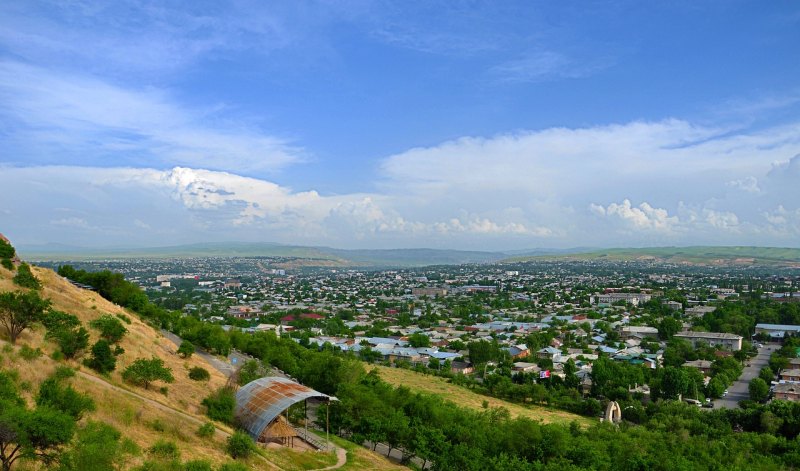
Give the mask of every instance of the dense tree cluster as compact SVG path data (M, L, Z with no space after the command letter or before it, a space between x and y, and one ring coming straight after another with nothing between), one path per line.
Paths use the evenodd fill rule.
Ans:
M720 303L714 312L707 313L701 318L695 319L695 325L703 330L715 332L725 332L734 333L749 338L754 332L754 328L757 323L784 324L800 325L800 303L776 303L757 297L753 297L738 301L727 301Z
M85 411L93 409L94 404L91 399L62 384L66 376L62 370L43 382L36 398L36 407L32 409L28 408L18 392L13 379L8 373L0 370L0 465L3 471L9 471L14 463L21 458L40 461L48 465L58 462L64 448L71 440L75 432L77 419L81 417Z
M58 274L68 279L94 287L101 296L117 304L135 311L158 326L168 328L171 317L168 311L150 302L146 294L135 284L126 280L122 274L105 270L97 272L88 272L84 270L77 270L68 264L59 267Z
M800 413L800 404L776 402L765 407L745 410L707 412L675 401L658 402L648 406L628 409L640 425L623 424L619 427L602 423L585 429L577 425L544 425L525 418L513 418L503 409L474 412L458 408L436 397L389 386L372 373L361 377L356 383L341 384L336 394L340 401L331 406L331 423L339 432L355 441L381 442L402 449L407 457L416 456L432 464L434 470L470 470L493 469L521 470L578 469L614 470L731 469L773 469L777 467L800 465L800 453L796 446ZM746 433L734 433L735 429L744 429ZM764 435L772 430L777 435Z

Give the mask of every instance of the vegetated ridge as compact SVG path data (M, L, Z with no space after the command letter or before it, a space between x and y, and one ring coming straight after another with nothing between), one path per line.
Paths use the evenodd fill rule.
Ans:
M517 262L551 260L622 261L649 261L665 263L675 263L691 265L734 265L745 266L752 265L800 267L800 248L763 247L747 246L692 246L686 247L619 248L603 249L577 253L540 255L536 256L520 256L504 259L503 262Z
M95 249L54 244L23 246L18 250L29 260L83 260L117 258L179 258L202 257L283 257L289 260L275 265L291 269L299 266L314 267L409 267L503 262L508 263L549 260L646 261L706 265L739 265L800 266L800 248L792 248L744 246L705 246L595 249L597 248L539 249L504 251L475 251L421 248L391 249L341 249L326 247L298 246L264 242L220 242L146 248L117 248Z

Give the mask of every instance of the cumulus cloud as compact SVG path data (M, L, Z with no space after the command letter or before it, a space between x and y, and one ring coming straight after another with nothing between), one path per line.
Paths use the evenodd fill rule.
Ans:
M666 210L661 208L655 208L646 202L643 202L637 206L633 206L629 200L625 199L621 204L611 203L605 209L602 205L591 204L590 209L596 214L613 218L617 218L623 221L630 227L637 230L650 230L666 232L670 232L678 222L678 218L674 216L670 216Z
M636 123L580 129L559 128L482 138L466 137L427 148L418 148L386 158L379 167L379 182L373 190L361 193L324 194L311 188L296 190L278 182L230 172L176 165L170 169L117 167L113 168L63 166L5 167L0 172L0 202L14 201L13 212L3 216L12 229L51 235L54 229L78 241L92 234L81 222L145 244L206 240L268 240L276 242L370 247L393 246L428 246L474 248L524 248L547 246L725 243L740 244L796 245L800 232L798 174L800 155L800 126L791 125L750 133L701 127L683 121L671 120L654 123ZM21 218L23 214L42 214L38 222ZM55 200L64 211L51 210Z
M750 193L757 194L761 192L761 190L758 185L758 179L752 176L749 176L744 178L728 182L727 185L745 192Z

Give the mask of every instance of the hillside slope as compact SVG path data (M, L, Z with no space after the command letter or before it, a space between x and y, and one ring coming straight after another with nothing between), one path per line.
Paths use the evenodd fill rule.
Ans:
M226 378L196 355L184 360L175 353L175 346L134 315L100 297L97 293L77 288L50 270L34 268L34 274L42 283L41 296L52 300L53 308L77 316L90 333L92 343L97 340L97 332L88 326L88 322L105 314L126 316L132 323L124 324L128 331L120 343L125 352L118 357L117 369L106 378L76 361L55 361L49 356L58 349L55 344L44 339L45 330L40 324L24 331L17 341L15 348L3 341L1 368L18 372L21 382L29 385L25 394L31 405L38 385L60 365L65 364L79 371L70 382L76 390L92 396L97 408L83 420L100 421L114 426L145 451L160 439L175 441L183 459L203 459L219 465L230 460L224 452L224 433L217 433L213 439L202 439L195 434L200 425L208 421L203 416L202 399L212 390L225 384ZM168 386L167 394L162 394L157 387L147 390L124 383L119 373L137 358L149 358L157 355L172 370L176 381ZM204 367L211 375L209 382L194 382L187 377L188 369L195 366ZM11 280L12 273L0 267L0 292L19 289ZM40 350L44 353L37 358L26 359L19 351L27 347ZM127 467L137 466L149 457L144 451L137 456L132 457ZM255 463L256 469L278 469L265 463Z
M574 421L586 426L596 423L589 418L561 410L550 409L542 406L517 404L476 393L466 388L450 383L445 378L418 373L411 370L374 365L366 365L366 369L377 369L380 377L385 381L395 386L404 386L414 391L435 395L452 402L459 406L479 411L485 410L483 406L484 401L491 408L503 407L509 411L512 418L520 416L545 423L558 423L567 424Z
M132 313L104 299L97 293L77 288L51 270L33 267L34 274L42 283L41 296L52 300L53 308L77 316L90 333L92 343L98 339L97 332L88 326L89 322L105 314L127 318L131 324L124 324L128 331L119 344L126 351L118 357L116 370L107 376L100 375L76 361L56 361L49 356L59 347L44 338L45 329L37 324L22 333L13 347L0 335L0 369L17 372L25 400L32 405L40 383L60 365L68 365L79 372L70 381L75 389L91 396L97 408L82 420L100 421L112 425L135 443L141 451L129 459L124 469L135 467L151 457L146 450L159 440L175 441L183 460L207 460L216 466L231 461L225 451L225 441L231 429L217 423L217 432L213 438L201 438L195 433L201 425L207 422L201 402L211 391L224 385L228 379L196 354L185 360L176 354L176 346ZM322 453L301 454L285 449L269 449L245 462L249 469L293 471L325 467L336 461L335 457ZM137 358L149 358L153 356L160 358L173 372L175 382L167 385L166 395L159 391L160 382L147 390L123 382L120 372ZM370 451L357 447L348 451L348 462L343 469L350 469L350 462L371 462L371 469L401 469ZM13 273L0 266L0 292L19 290L11 280ZM209 370L211 377L208 382L196 382L188 378L189 369L196 366ZM23 349L40 349L42 354L35 358L21 353ZM37 469L33 463L23 463L23 469Z

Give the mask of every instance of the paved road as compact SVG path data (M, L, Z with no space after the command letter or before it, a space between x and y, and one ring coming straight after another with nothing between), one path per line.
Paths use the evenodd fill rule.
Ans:
M749 400L749 382L754 378L758 377L761 368L768 365L770 355L778 348L775 344L765 344L765 346L758 351L758 355L750 360L750 367L745 367L741 377L728 388L729 392L727 396L714 401L716 408L738 408L739 401Z

